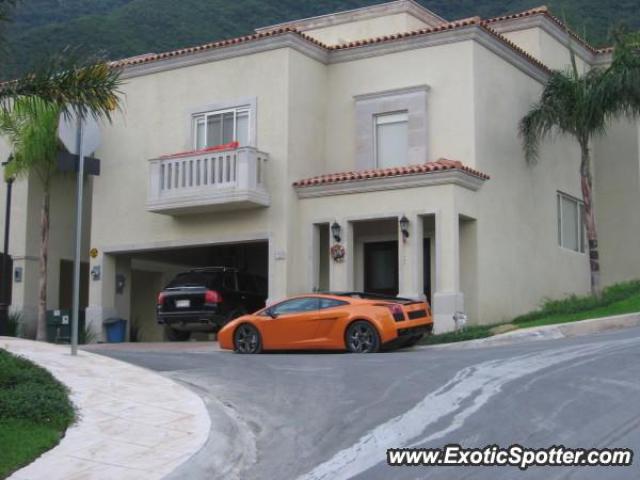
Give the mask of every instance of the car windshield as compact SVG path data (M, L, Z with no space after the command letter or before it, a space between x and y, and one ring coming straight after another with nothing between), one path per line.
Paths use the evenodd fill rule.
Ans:
M191 286L203 287L211 289L218 288L220 283L221 273L219 272L189 272L180 274L168 284L166 288L190 287Z

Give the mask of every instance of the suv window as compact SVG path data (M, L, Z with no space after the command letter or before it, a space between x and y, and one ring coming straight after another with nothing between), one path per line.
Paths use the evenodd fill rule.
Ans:
M171 288L193 286L205 287L211 289L218 288L220 283L220 272L187 272L179 274L168 284L166 288Z
M271 312L277 315L304 312L318 310L319 306L319 299L315 297L305 297L284 301L270 308Z
M321 298L320 301L319 309L326 309L346 305L348 304L348 302L339 300L323 298Z

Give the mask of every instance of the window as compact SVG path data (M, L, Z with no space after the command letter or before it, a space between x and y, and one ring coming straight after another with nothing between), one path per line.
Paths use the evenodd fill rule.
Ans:
M339 300L325 298L321 298L320 300L319 309L325 309L348 305L348 302Z
M248 145L249 141L249 107L240 107L236 108L211 112L200 114L194 116L194 149L200 149L225 144L236 141L242 146Z
M311 311L319 309L319 299L314 297L305 297L303 298L298 298L282 302L270 308L271 314L279 315Z
M375 151L377 166L379 168L384 168L408 164L408 112L394 113L380 114L374 116L375 128Z
M563 194L559 192L557 198L558 220L558 242L561 247L583 253L585 252L585 240L583 214L584 209L583 202L573 197Z

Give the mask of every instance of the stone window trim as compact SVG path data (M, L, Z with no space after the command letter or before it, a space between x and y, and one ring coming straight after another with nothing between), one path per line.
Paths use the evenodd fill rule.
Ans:
M409 145L408 161L409 165L426 163L428 159L427 95L430 89L427 84L409 87L361 94L353 96L355 104L356 162L356 169L360 170L377 168L375 154L375 117L383 114L397 112L407 112L409 133L408 137Z
M186 114L188 125L188 137L185 142L186 151L194 148L195 130L195 126L194 117L201 114L225 110L240 108L248 108L249 112L249 127L248 146L257 148L257 97L242 97L234 99L226 100L187 109Z

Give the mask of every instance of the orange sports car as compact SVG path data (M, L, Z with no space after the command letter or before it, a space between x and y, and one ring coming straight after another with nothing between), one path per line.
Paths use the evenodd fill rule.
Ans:
M413 345L432 330L433 323L430 309L427 302L358 292L345 292L341 293L311 294L292 297L251 314L238 317L227 324L217 333L220 347L242 353L259 353L264 350L324 349L331 350L345 350L355 353L374 353L385 347L399 347Z

